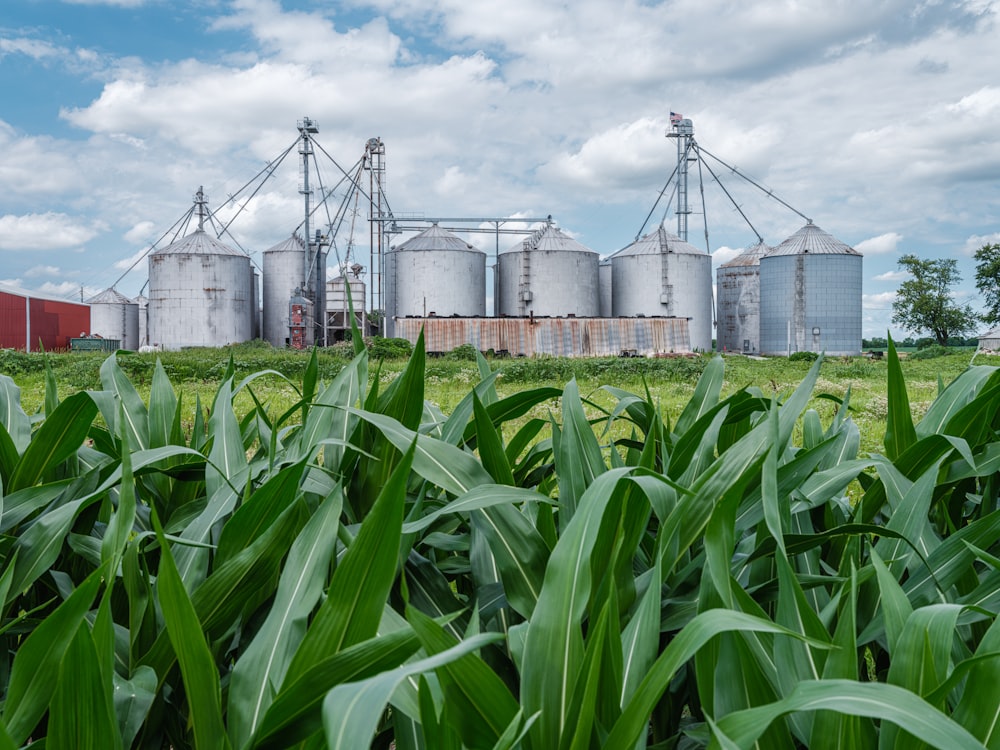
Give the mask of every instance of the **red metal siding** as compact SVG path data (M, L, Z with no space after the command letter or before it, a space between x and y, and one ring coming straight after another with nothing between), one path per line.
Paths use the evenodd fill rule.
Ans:
M0 291L0 348L24 349L26 338L26 305L25 298Z
M70 346L70 339L90 332L90 307L80 304L32 298L30 302L31 328L31 351L39 350L39 341L46 351L68 350Z

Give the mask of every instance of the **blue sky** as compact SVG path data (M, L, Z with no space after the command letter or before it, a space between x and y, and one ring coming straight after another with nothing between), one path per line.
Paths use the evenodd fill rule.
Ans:
M386 143L387 193L395 212L440 216L553 216L561 228L604 255L632 241L674 165L675 145L664 137L671 109L692 118L699 144L760 182L827 231L864 253L865 336L884 334L899 278L896 261L902 253L957 259L964 279L956 295L978 306L971 255L983 243L1000 241L1000 80L995 49L1000 48L1000 3L995 0L754 0L652 0L553 2L549 0L377 0L333 3L310 0L10 0L0 10L0 281L59 294L95 293L111 284L190 207L192 194L203 184L213 209L294 141L297 121L307 115L319 123L318 143L344 166L355 163L372 135ZM238 241L255 258L296 228L302 215L296 164L288 159L232 227ZM716 185L705 184L709 245L717 266L756 239ZM767 243L776 244L802 226L802 219L732 176L721 178ZM118 282L119 291L135 295L145 282L145 262ZM354 240L359 261L368 265L368 234L361 221ZM690 240L704 247L701 216L690 217ZM493 238L469 234L469 241L492 248Z

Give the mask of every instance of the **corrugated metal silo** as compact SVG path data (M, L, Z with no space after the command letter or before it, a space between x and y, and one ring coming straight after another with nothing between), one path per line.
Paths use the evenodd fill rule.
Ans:
M139 305L112 287L88 299L87 303L91 305L91 335L98 335L104 339L118 339L120 348L128 350L137 350L139 346Z
M250 258L244 253L229 247L200 229L149 255L149 343L171 351L189 346L205 346L214 347L247 341L251 336L251 289Z
M542 317L599 317L600 310L599 255L562 232L551 223L523 241L500 253L498 258L499 298L498 311L501 316L526 317L530 315Z
M711 256L670 233L661 226L612 256L613 315L617 317L660 316L689 318L691 349L698 351L710 351L712 347L712 320L713 314Z
M385 256L385 293L387 336L395 336L393 317L425 317L432 315L443 317L476 317L485 315L485 276L486 254L458 237L435 224L427 229L392 249Z
M721 351L732 351L757 354L760 350L760 258L772 249L761 241L745 249L740 255L718 267L716 275L717 317L717 349Z
M608 318L612 317L613 311L613 302L612 265L611 258L605 258L599 262L599 274L600 304L599 315L603 318Z
M148 334L148 298L141 294L132 300L138 307L138 347L149 345Z
M298 289L300 294L304 276L305 242L299 237L294 235L263 252L263 338L276 347L285 347L289 345L289 300Z
M343 274L327 281L326 294L326 312L328 320L328 336L331 343L344 337L343 331L350 331L350 308L354 310L356 322L360 331L365 332L366 286L364 280L360 279L361 265L354 264L351 275ZM350 289L350 304L349 306L347 293Z
M251 304L250 308L251 324L251 338L255 340L262 338L260 307L260 275L256 268L251 267Z
M761 352L765 354L785 354L800 351L823 352L838 355L857 355L861 351L862 313L862 255L810 222L760 259L761 331Z

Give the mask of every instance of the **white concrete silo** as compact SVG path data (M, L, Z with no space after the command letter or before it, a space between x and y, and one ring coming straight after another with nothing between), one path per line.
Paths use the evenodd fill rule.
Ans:
M761 335L761 353L780 355L802 351L823 352L838 355L855 355L861 352L862 316L862 255L855 250L810 222L760 259Z
M744 250L741 254L719 267L716 274L717 320L717 347L718 351L742 352L754 355L760 351L760 260L771 248L761 241Z
M713 304L712 295L711 256L670 233L662 226L645 235L611 257L613 297L612 313L614 317L652 317L659 316L688 318L692 350L708 351L712 350Z
M599 254L566 235L551 223L534 233L527 239L500 253L498 260L499 297L497 310L500 316L527 317L531 315L541 317L599 317L600 310Z
M111 287L86 300L91 307L91 334L103 337L101 338L119 340L119 348L136 351L140 345L139 324L139 305L129 298Z
M385 269L385 296L387 335L394 336L394 317L480 317L485 315L485 276L486 254L458 237L435 224L386 253Z

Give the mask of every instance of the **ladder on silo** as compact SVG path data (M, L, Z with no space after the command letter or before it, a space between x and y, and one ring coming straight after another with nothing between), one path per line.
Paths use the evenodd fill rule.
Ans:
M525 241L521 255L518 301L518 309L521 316L526 316L532 299L532 295L530 286L531 276L529 243Z

